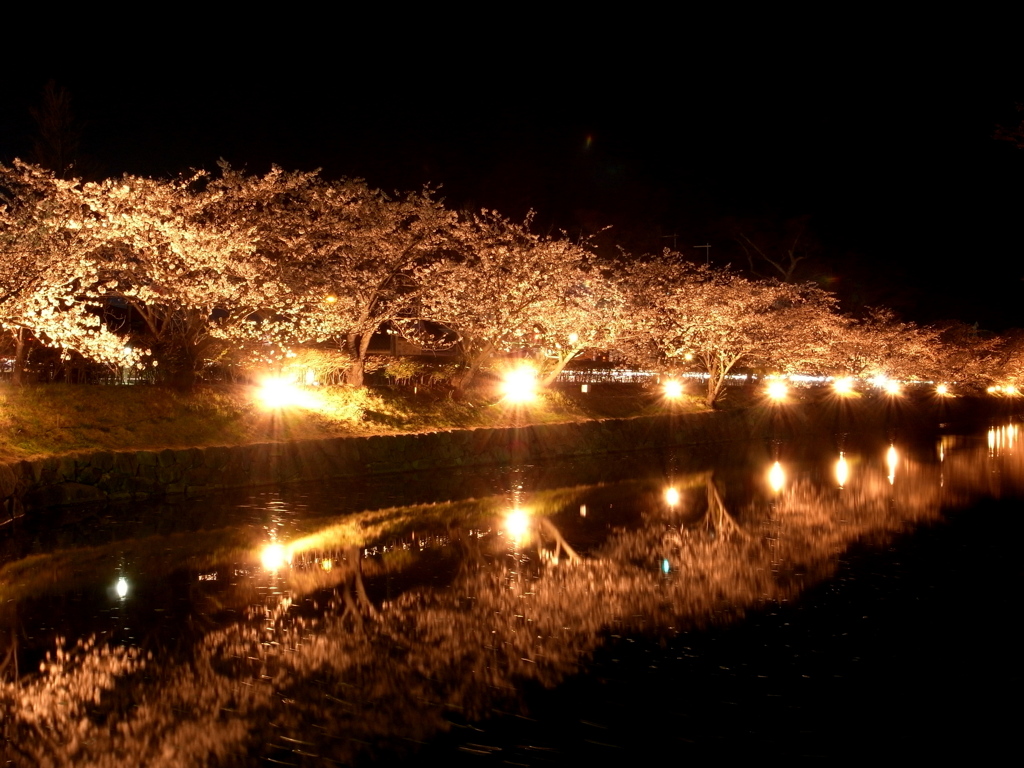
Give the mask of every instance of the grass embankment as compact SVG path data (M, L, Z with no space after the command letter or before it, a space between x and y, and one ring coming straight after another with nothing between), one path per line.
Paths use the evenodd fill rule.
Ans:
M134 450L234 444L477 427L497 427L662 413L667 406L656 394L619 386L584 394L577 391L546 391L534 402L513 407L501 402L493 390L480 390L458 400L439 393L407 390L330 388L309 391L306 404L269 408L261 403L257 389L250 386L202 387L187 393L159 387L133 386L39 385L20 388L0 384L0 462L89 450ZM697 400L684 399L671 404L675 410L701 410Z

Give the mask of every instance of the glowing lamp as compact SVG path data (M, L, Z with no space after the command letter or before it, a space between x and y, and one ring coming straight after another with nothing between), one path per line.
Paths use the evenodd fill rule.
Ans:
M936 386L935 391L938 396L945 397L950 396L951 394L947 385L943 383L941 383Z
M770 382L767 387L766 393L769 398L776 401L780 401L786 398L788 391L788 386L782 381L776 380Z
M273 543L265 546L261 554L261 562L264 568L271 571L275 571L290 563L290 554L284 546L278 543Z
M899 382L895 380L887 380L884 385L884 388L887 394L891 396L897 396L901 394L901 386Z
M779 461L775 461L768 474L769 485L773 492L777 493L781 491L785 482L785 473Z
M298 404L302 399L302 391L288 380L277 377L272 377L263 380L258 395L261 403L268 408L275 409Z
M848 396L854 394L854 384L853 379L849 377L846 377L835 380L833 384L833 388L836 393L841 396Z
M672 507L677 506L680 500L680 495L677 489L670 487L665 492L665 500L668 505Z
M535 371L531 368L525 366L509 372L505 377L502 386L502 391L506 400L515 403L531 402L536 396L536 389L537 385Z
M119 598L123 599L127 596L128 590L128 582L124 577L120 577L117 582L115 587L116 593Z
M517 542L522 540L528 531L529 527L529 516L525 509L515 509L507 514L505 520L505 529L510 538Z
M673 379L668 381L664 385L664 396L670 399L676 399L682 396L683 392L683 384L677 380Z

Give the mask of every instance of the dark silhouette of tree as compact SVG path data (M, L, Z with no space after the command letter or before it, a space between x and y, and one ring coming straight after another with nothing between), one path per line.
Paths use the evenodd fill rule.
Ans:
M50 79L44 88L40 105L29 109L39 132L32 139L31 161L53 172L58 178L67 179L74 177L96 178L98 165L81 154L81 133L83 125L76 118L72 108L72 100L69 91Z

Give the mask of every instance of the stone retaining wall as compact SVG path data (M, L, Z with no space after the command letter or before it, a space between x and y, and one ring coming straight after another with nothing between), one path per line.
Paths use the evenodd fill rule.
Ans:
M618 419L497 429L475 429L406 434L153 451L87 452L0 465L0 499L8 515L21 514L25 509L117 500L141 499L170 494L194 494L221 489L450 467L499 464L747 438L758 432L747 413L708 413L673 416Z
M725 412L709 412L492 429L472 429L421 433L153 451L89 452L0 465L0 514L15 516L26 509L116 500L142 499L171 494L195 494L222 489L464 466L492 465L764 437L788 437L816 427L840 432L884 426L917 428L956 417L976 419L991 414L991 406L963 401L959 405L905 404L897 410L884 403L864 403L856 407L827 407L812 404L786 409L762 408Z

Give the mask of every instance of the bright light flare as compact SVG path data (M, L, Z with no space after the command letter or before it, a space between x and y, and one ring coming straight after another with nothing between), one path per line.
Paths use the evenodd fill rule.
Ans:
M769 398L776 401L780 401L785 399L788 393L788 388L784 381L778 380L773 380L767 386L766 393Z
M504 527L507 534L514 542L521 542L528 532L530 523L528 511L522 509L514 509L506 515Z
M275 572L291 562L291 554L282 544L276 543L266 545L261 553L261 563L265 569Z
M901 394L901 383L895 380L887 380L884 384L884 389L887 394L891 396L897 396Z
M679 399L683 394L683 383L677 380L673 379L665 382L663 389L665 397L671 399Z
M664 497L666 502L670 507L674 507L680 503L680 495L678 490L673 487L669 487L665 492Z
M263 406L269 409L279 409L291 406L311 407L311 396L288 379L277 377L268 377L262 381L258 393L259 400Z
M854 380L850 377L843 377L845 378L836 379L833 383L833 388L836 394L843 396L850 396L854 394Z
M120 599L124 599L127 595L128 591L128 584L127 580L123 577L119 577L117 582L115 588L116 593Z
M781 491L785 483L785 473L779 461L776 460L769 471L768 476L769 485L773 492L778 493Z
M525 366L511 371L505 375L501 389L505 400L514 403L522 403L529 402L535 399L537 386L536 373L532 368Z
M953 396L947 384L941 383L936 386L935 391L936 395L942 397L946 397Z

